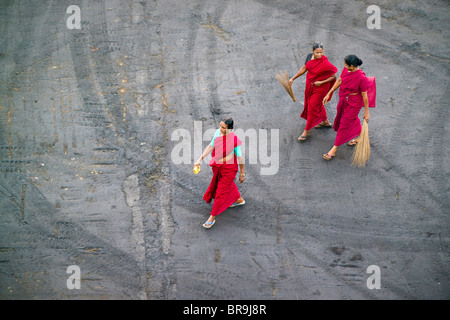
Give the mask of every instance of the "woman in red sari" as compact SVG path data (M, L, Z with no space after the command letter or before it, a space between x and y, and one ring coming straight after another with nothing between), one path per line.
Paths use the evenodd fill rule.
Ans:
M209 186L203 198L209 204L213 198L214 200L210 217L202 226L206 228L211 228L215 223L215 217L228 208L237 206L244 205L245 201L240 194L234 180L238 171L238 163L240 168L239 182L242 183L245 179L244 165L240 146L242 143L236 135L232 132L234 121L230 118L220 121L220 127L216 132L210 144L205 149L203 153L193 167L199 166L203 158L212 152L212 157L209 164L212 168L213 176Z
M306 59L305 64L298 72L295 76L290 79L290 86L295 79L307 72L305 93L304 96L304 108L301 117L307 120L305 129L298 139L301 142L307 141L306 140L310 129L314 127L319 128L323 127L330 128L331 125L327 118L327 114L322 100L336 81L336 76L337 68L328 61L327 57L323 55L323 45L320 43L314 43L312 52Z
M339 101L337 107L337 113L333 127L337 132L334 146L329 152L323 155L323 159L330 160L336 155L337 147L349 141L348 145L354 145L358 142L355 138L359 136L362 128L360 120L358 116L361 109L364 105L365 110L363 118L368 122L369 120L369 101L367 93L368 89L368 81L364 71L358 68L363 61L354 55L349 55L344 58L344 68L340 76L332 88L324 98L322 103L326 104L330 99L332 93L339 87Z

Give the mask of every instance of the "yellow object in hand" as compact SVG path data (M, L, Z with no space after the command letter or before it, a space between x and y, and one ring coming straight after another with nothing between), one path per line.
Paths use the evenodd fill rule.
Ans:
M194 166L193 170L194 174L198 174L199 173L201 169L200 170L200 165L195 165L197 166Z

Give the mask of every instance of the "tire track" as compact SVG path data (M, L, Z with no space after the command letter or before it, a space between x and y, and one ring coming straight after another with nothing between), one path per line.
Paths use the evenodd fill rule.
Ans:
M420 117L420 121L413 121L420 124L420 128L425 128L430 134L419 136L419 143L410 142L411 137L404 134L413 116L410 107L422 102L413 96L420 95L420 91L406 98L405 105L404 110L390 117L394 120L390 143L381 145L376 139L370 142L374 145L373 149L376 153L375 157L382 159L387 163L382 167L389 172L395 172L400 178L406 182L406 186L413 186L420 194L424 195L433 203L433 207L440 213L445 206L446 200L445 191L441 199L422 184L429 179L428 175L441 170L443 158L442 151L445 128L436 125L436 123L446 123L445 118L449 116L446 112L446 107L442 104L436 104L434 112L426 112ZM430 154L429 149L431 144L433 159L433 163L437 164L435 168L427 169L430 173L423 171L421 172L419 167L415 178L405 170L405 164L396 162L397 157L391 159L388 155L395 155L399 153L399 148L405 148L402 144L406 144L407 148L414 148L413 157L400 158L410 164L414 161L413 166L427 163L427 158ZM434 175L433 179L436 183L435 190L447 190L445 182L445 175ZM413 64L408 66L412 72L421 72L423 67L419 65ZM423 208L423 203L417 202L411 198L411 202L418 208ZM387 188L393 190L394 186L388 182L385 182ZM417 174L421 175L418 181ZM404 120L409 118L409 122ZM438 88L435 92L439 92Z
M140 180L144 177L133 174L143 168L140 156L139 141L136 141L137 124L128 112L127 105L130 104L127 88L123 84L123 78L127 79L127 68L123 57L127 55L122 48L123 38L118 30L108 26L106 15L108 11L104 3L94 5L91 17L95 17L95 23L91 23L85 32L81 31L77 38L78 46L74 41L70 41L72 59L81 88L80 92L85 104L84 110L88 115L93 113L90 107L94 106L99 117L87 118L93 120L93 126L97 134L101 135L106 148L115 151L119 150L120 157L115 159L123 163L129 163L123 168L128 176L124 183L123 190L132 213L131 240L135 242L135 256L138 265L139 275L139 283L136 290L139 299L147 299L149 294L148 274L146 260L146 244L142 206L140 196ZM107 165L116 164L116 161L112 162L94 160L94 164L101 167ZM129 181L135 182L131 188ZM113 40L115 36L120 40ZM87 44L93 49L89 50ZM134 177L139 179L129 180ZM94 85L90 86L92 80Z
M187 92L188 96L188 102L191 114L193 119L200 119L198 111L199 107L196 103L196 98L194 94L195 90L194 81L194 77L196 73L194 70L194 66L196 65L194 57L194 52L196 47L196 43L199 25L199 21L201 16L195 12L202 10L200 9L204 7L205 3L203 0L203 2L195 6L192 10L190 18L189 25L188 45L184 59L185 59L188 68L187 83L188 88Z
M17 210L23 205L27 213L23 222L19 223L19 214L8 225L8 234L14 237L7 238L2 232L2 246L11 248L6 255L2 254L2 284L8 284L13 290L7 295L3 290L0 295L4 299L30 299L37 296L44 299L59 299L78 298L77 292L72 292L65 287L67 278L66 271L67 266L73 264L82 266L82 288L90 287L97 292L96 300L102 297L122 299L135 298L136 276L137 267L134 262L134 258L124 251L118 250L102 239L86 231L78 224L65 220L34 184L29 184L26 190L27 198L23 204L16 202ZM12 196L20 189L20 185L1 186L3 190L9 189ZM124 288L121 294L114 290L117 286ZM27 277L32 272L36 273L31 282ZM34 286L36 282L40 283L39 287ZM14 236L18 232L22 237ZM35 261L39 261L38 267ZM9 216L11 212L5 214ZM107 274L108 278L103 277Z
M214 123L218 123L219 119L218 120L219 115L221 117L229 112L223 110L220 104L218 93L218 88L219 84L217 80L216 71L218 67L216 63L217 60L215 54L217 46L217 35L213 32L211 32L208 39L207 46L209 54L207 55L206 62L208 66L209 73L207 79L208 85L210 112L212 116ZM215 11L213 16L208 15L208 22L214 26L218 26L221 17L228 6L228 2L223 1L218 4L219 5L214 7Z
M315 243L317 238L328 237L333 234L340 238L344 234L350 236L356 233L379 241L386 238L390 233L380 234L378 230L383 230L383 222L371 221L367 222L365 218L347 219L340 217L340 221L324 220L322 216L312 217L305 214L306 208L300 215L278 202L270 187L264 180L257 177L252 177L264 192L265 202L255 202L251 195L246 196L248 204L242 210L239 224L250 225L254 223L254 219L258 217L267 221L275 221L272 227L259 229L259 233L270 235L275 235L277 247L285 248L287 241L282 235L296 233L301 234L301 238L305 238ZM324 270L327 276L341 284L343 283L355 293L367 299L375 299L376 297L362 286L359 278L354 282L329 262L314 253L305 246L294 248L303 257L314 263L315 267ZM191 190L195 193L195 187L191 179L181 173L176 175L177 184L184 190ZM411 294L399 287L388 283L388 289L400 299L407 299L412 298ZM194 202L186 207L186 203L181 204L193 212L199 211ZM303 281L294 277L295 268L290 268L292 274L286 275L292 281ZM413 228L414 224L408 225L403 225L404 229L402 239L408 234L408 228ZM357 268L362 271L365 267L361 263L357 263ZM291 242L289 246L295 245L295 240L291 238ZM199 191L197 197L203 196ZM398 239L397 235L392 239ZM315 228L318 224L320 229ZM297 222L298 218L302 222Z
M274 230L272 229L261 231L264 233L270 234L275 231L276 233L276 243L283 247L285 240L280 235L286 232L286 219L297 214L286 208L283 204L279 204L275 195L271 192L271 188L267 185L268 184L255 173L252 177L252 183L261 187L266 195L267 203L259 204L253 204L252 197L247 195L246 199L248 199L250 205L243 209L244 211L251 210L254 212L271 212L279 214L275 217L267 213L265 217L275 220ZM323 268L330 277L337 279L339 283L346 283L346 277L341 275L339 271L322 262L320 257L316 256L309 250L302 248L301 253L303 256L307 256L309 260L316 262L318 267ZM351 288L368 299L375 297L369 293L358 285L355 285ZM179 186L181 181L189 181L189 178L182 173L174 175ZM310 229L304 228L300 231L313 239L318 235ZM250 223L256 214L249 216L244 215L242 219L241 223L246 224ZM311 179L311 170L305 170L305 173L302 180L312 183ZM189 190L194 193L195 187L189 183L188 186L181 183L182 190ZM209 50L216 48L216 39L212 38L209 44ZM345 222L333 226L338 230L344 226ZM210 86L210 91L216 88L214 80ZM213 71L211 71L208 79L214 79ZM211 98L214 106L215 97L211 93ZM317 221L313 220L307 225L312 225ZM196 211L193 205L188 205L192 208L191 211ZM336 230L329 226L328 230ZM216 70L213 66L209 70ZM214 24L215 19L210 19ZM402 296L408 296L405 292ZM305 192L308 186L304 187Z
M54 183L71 182L57 187L63 190L49 197L50 180L31 181L30 174L47 170L25 166L26 171L15 175L12 184L0 184L1 204L8 209L6 232L1 238L6 245L0 250L0 263L7 266L4 283L20 283L24 286L14 295L44 293L45 297L73 298L77 295L65 292L65 263L85 261L82 287L90 289L83 297L144 299L261 297L265 299L338 297L376 299L381 297L409 299L420 296L427 280L432 289L445 267L448 239L442 213L448 201L447 174L438 175L444 163L448 113L442 107L446 97L429 101L432 115L425 115L423 124L415 115L409 122L420 123L420 129L431 127L430 135L409 137L400 134L409 127L401 119L409 114L406 107L388 121L396 126L389 146L374 134L372 161L365 170L349 169L340 158L330 166L316 160L315 148L321 146L322 134L315 134L315 146L297 144L290 128L282 135L280 172L278 177L260 177L259 166L248 166L248 180L242 189L248 204L227 214L213 232L202 233L200 223L194 225L177 210L196 218L208 214L201 199L208 178L193 180L191 171L170 163L169 130L187 119L175 113L184 107L184 102L178 106L170 85L181 85L174 77L179 62L168 51L172 43L171 32L177 30L172 20L165 21L167 12L178 13L164 3L153 1L101 2L85 1L82 29L50 42L45 34L51 27L38 32L33 43L42 43L46 49L21 55L5 74L3 86L9 94L11 133L8 138L8 119L1 133L0 153L3 158L13 154L13 164L1 173L9 180L15 170L28 163L19 164L23 154L38 150L37 158L47 159L47 153L62 161L59 167L69 178L68 164L58 148L54 150L61 129L70 140L70 129L78 131L72 142L64 140L64 153L95 166L97 173L83 182L52 178ZM221 25L230 3L197 1L189 14L181 14L187 21L175 18L188 35L187 50L180 55L188 73L183 79L187 85L187 108L194 119L210 113L215 124L228 110L221 100L219 58ZM39 73L12 75L11 70L20 72L22 65L31 66L42 53L55 58L39 61L40 65L63 64L65 54L69 53L78 84L60 77L52 88L58 115L33 107L33 99L17 100L14 84L28 78L30 83L42 78ZM115 211L97 202L88 205L79 200L85 195L95 199L96 190L114 184L121 185L126 207L119 207L118 211L129 213L131 233L114 235L115 242L129 236L131 250L102 238ZM339 185L332 176L336 171L347 179L380 180L384 190L374 189L373 196L384 196L385 203L380 203L380 215L376 214L377 208L365 208L368 189L343 181ZM414 175L394 156L399 150L397 137L403 142L426 143L418 152L432 151L433 156L419 155L412 163L419 173ZM365 266L376 259L383 264L383 294L365 288ZM206 65L208 106L196 106L194 71L200 62ZM259 1L267 6L284 10L297 17L306 12L320 20L319 5L309 6L302 4ZM13 133L17 122L14 112L18 108L41 128L23 131L23 136L29 136L26 149ZM322 33L331 37L331 15L339 15L342 9L334 6L317 25L311 17L307 35ZM80 92L83 107L76 115L56 91L68 89L70 93ZM54 26L52 12L65 12L65 5L52 2L37 21ZM265 96L277 97L261 80L254 79ZM421 73L428 70L423 61L412 64L412 72ZM424 271L416 274L420 258L434 260L433 265L423 265ZM416 108L415 95L402 99L394 98ZM52 273L59 274L41 289L36 282L49 279ZM206 42L199 38L201 22L205 24ZM324 209L321 200L329 202L338 200L335 207ZM432 215L422 215L424 202L433 210ZM21 5L13 7L23 15L27 9ZM140 106L135 107L136 94L141 95ZM24 238L7 239L11 235L25 234ZM373 36L366 44L375 45L377 38ZM12 266L13 261L21 263L17 271ZM31 28L24 24L20 35ZM381 48L391 48L385 39ZM351 148L345 148L342 153L348 156ZM339 191L331 192L328 182ZM196 55L206 48L209 54ZM194 238L186 242L186 232ZM368 206L378 205L372 198ZM439 298L443 290L432 293ZM323 195L316 193L319 184ZM262 125L270 127L272 119ZM240 35L232 34L237 43ZM446 66L443 61L435 70ZM25 42L18 47L27 50ZM8 118L8 110L0 110ZM428 184L427 174L434 180ZM171 105L179 107L174 113ZM271 59L259 58L264 63ZM115 8L105 7L117 3Z

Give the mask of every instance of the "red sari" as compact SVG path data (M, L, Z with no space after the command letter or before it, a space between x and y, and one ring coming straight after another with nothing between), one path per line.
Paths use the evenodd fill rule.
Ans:
M339 101L337 107L337 113L333 127L337 133L335 142L335 146L339 146L350 140L359 136L361 131L361 123L358 117L361 108L364 107L364 103L361 92L368 92L369 103L369 107L375 107L375 96L376 94L375 77L366 78L365 72L360 69L350 73L345 67L340 76L342 81L339 90ZM355 95L350 95L353 93L358 93Z
M214 144L214 148L212 152L212 158L210 161L210 165L212 168L213 176L209 186L203 198L209 204L213 198L214 200L211 215L216 216L220 214L240 198L240 194L234 181L238 170L238 163L236 155L234 153L230 160L223 162L219 161L224 158L225 158L233 152L234 148L242 144L238 137L232 132L226 135L216 137Z
M304 108L301 117L307 120L305 130L309 130L327 119L327 115L326 110L323 104L323 99L331 88L333 87L335 80L317 87L313 83L316 81L322 81L334 75L338 69L328 61L327 56L322 56L321 58L309 60L305 65L307 72L305 93L304 104Z

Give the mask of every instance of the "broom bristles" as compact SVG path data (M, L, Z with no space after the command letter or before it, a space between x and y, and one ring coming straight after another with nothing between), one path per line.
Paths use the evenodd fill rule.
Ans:
M370 144L368 130L368 124L364 118L361 133L358 139L358 142L355 147L352 158L352 166L364 167L369 159L370 159Z
M289 77L287 71L281 71L276 74L276 79L278 80L288 93L290 95L294 102L296 101L295 98L292 88L289 84Z

